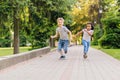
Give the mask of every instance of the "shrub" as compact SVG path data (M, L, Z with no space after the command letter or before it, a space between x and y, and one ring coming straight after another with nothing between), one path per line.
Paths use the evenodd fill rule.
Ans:
M119 23L120 25L120 19L115 17L113 18L108 18L103 20L103 24L105 25L104 30L104 36L103 34L102 38L99 39L99 45L104 48L120 48L120 34L119 36L120 32L119 25L120 27Z
M92 45L98 45L98 39L100 39L102 35L101 32L99 25L96 25L94 28L94 32L93 36Z

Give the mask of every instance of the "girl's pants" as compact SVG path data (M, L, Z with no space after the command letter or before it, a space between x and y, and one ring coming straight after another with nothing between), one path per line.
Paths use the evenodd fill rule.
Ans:
M90 46L90 42L85 40L82 40L82 41L84 48L84 54L87 54L88 51Z

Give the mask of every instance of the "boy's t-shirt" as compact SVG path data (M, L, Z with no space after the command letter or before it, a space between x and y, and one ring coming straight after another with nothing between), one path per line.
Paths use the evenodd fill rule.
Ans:
M56 33L58 33L60 37L60 39L64 40L68 40L68 35L69 29L67 27L63 26L62 27L58 27L56 30Z
M84 30L86 29L81 30L83 31L83 40L85 40L89 42L91 41L91 36L85 31ZM93 30L89 30L91 31L87 31L90 32L93 36Z

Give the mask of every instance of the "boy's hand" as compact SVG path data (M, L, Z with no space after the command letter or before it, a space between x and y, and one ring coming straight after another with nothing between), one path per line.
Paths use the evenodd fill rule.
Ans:
M70 41L72 41L72 37L70 37Z
M76 39L77 37L77 35L73 35L72 38L72 39Z
M74 38L78 37L77 36L77 34L72 37Z
M52 38L54 38L54 36L49 36Z
M72 45L72 37L70 37L70 43L68 44Z

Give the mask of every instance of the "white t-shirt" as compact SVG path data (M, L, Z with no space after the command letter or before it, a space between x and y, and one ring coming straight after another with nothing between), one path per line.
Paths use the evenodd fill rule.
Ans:
M68 33L69 31L67 27L63 26L62 27L58 27L56 30L56 33L58 33L60 37L60 39L64 40L68 40Z
M85 30L85 29L81 30L83 31L83 40L85 40L89 42L91 41L91 37ZM93 34L93 30L91 30L87 31L91 33L92 36ZM87 30L88 29L86 29L86 30Z

